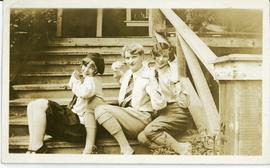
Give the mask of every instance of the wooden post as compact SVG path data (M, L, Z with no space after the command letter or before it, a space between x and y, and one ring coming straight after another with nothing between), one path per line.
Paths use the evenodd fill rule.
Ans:
M148 9L150 10L149 13L149 36L152 37L153 37L155 32L158 31L162 31L166 30L166 20L164 16L159 9Z
M57 23L56 21L57 27L56 25L57 28L56 33L56 37L61 37L62 35L62 21L63 9L57 9Z
M102 28L103 14L103 9L99 8L98 10L97 8L97 22L96 33L96 37L102 37Z
M186 67L186 62L185 57L183 53L181 45L179 41L179 40L176 39L176 57L178 69L178 75L181 77L185 77L187 76Z
M189 107L188 107L193 119L195 124L198 129L198 130L202 130L207 129L207 119L206 117L202 117L203 114L205 114L205 110L201 100L198 95L189 78L181 78L181 83L182 81L185 87L185 88L189 94L190 99L190 103Z
M126 11L126 19L127 21L131 21L131 8L127 8Z
M204 107L204 113L200 117L207 121L207 133L210 135L215 135L218 133L219 129L219 120L218 111L207 83L202 70L196 56L190 48L182 38L179 33L177 33L177 37L179 40L182 47L183 51L185 57L195 85L196 89Z
M224 140L222 146L224 147L222 152L226 155L262 155L262 58L258 55L236 54L232 54L228 56L219 57L215 63L215 79L219 80L219 107L221 123L221 136Z

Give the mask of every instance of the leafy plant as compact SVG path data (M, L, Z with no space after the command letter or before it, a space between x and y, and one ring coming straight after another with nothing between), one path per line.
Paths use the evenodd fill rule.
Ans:
M195 155L219 155L220 153L220 145L218 136L213 136L207 135L206 130L196 130L192 129L187 131L190 136L190 140L189 141L192 145L192 154Z
M178 154L169 147L165 146L159 146L159 148L151 149L151 151L153 154L154 155L176 155Z
M45 46L43 45L46 44L48 38L52 36L55 32L56 26L56 10L54 9L13 9L11 10L10 19L10 45L11 51L15 51L19 49L29 50L33 50L37 49L41 46Z
M30 58L30 52L40 50L47 46L48 39L54 36L56 29L56 9L12 9L10 16L10 81L12 85L16 80L17 74L21 72L22 68L26 68L28 66L23 66L26 60ZM20 64L15 63L20 61Z

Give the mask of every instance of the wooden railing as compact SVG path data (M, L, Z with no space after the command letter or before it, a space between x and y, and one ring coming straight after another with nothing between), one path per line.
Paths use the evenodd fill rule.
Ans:
M165 18L172 24L176 31L177 56L179 69L181 78L185 76L181 71L185 71L185 65L182 61L186 61L187 64L195 85L196 91L193 87L191 83L188 79L185 79L191 98L191 104L189 109L192 115L196 125L200 129L205 129L209 135L217 135L219 128L219 114L215 103L206 79L199 63L198 58L211 75L214 77L214 67L213 63L217 57L201 39L188 27L182 19L177 16L173 10L169 9L160 9L161 11L153 10L149 17L152 17L152 27L150 28L162 29L166 28L166 24L164 21ZM164 16L163 20L160 18L162 12ZM159 16L159 19L155 18Z

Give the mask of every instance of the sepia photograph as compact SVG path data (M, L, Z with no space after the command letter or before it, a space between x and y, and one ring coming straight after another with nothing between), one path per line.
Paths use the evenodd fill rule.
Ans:
M228 1L214 2L210 0L185 2L172 0L168 1L147 2L139 1L133 4L121 1L110 2L106 0L99 1L93 0L81 1L13 0L4 2L4 40L2 70L2 162L7 163L131 163L135 164L152 163L163 164L203 163L208 164L221 163L225 164L240 163L269 163L269 116L269 33L269 2L262 0L256 2Z

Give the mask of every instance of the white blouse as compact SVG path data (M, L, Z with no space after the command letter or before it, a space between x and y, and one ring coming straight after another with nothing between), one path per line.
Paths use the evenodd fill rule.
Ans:
M178 94L182 93L187 94L185 88L183 88L182 84L178 83L180 82L179 79L177 71L177 67L173 64L175 63L173 61L172 64L167 64L169 65L159 69L157 69L158 73L159 85L160 89L167 101L167 103L172 103L177 102L180 95Z
M82 118L85 112L89 112L88 107L87 109L88 103L88 101L94 96L103 97L102 90L102 83L100 77L91 77L89 76L85 77L83 81L80 80L75 78L74 75L72 75L69 82L69 86L72 90L73 93L77 96L77 100L75 104L72 109L72 111L78 115L81 121L82 122L83 122L83 118Z

